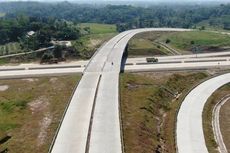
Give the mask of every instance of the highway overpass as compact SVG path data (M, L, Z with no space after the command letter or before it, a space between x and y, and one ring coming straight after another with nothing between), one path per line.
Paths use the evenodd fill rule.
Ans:
M57 134L50 149L50 152L55 153L61 153L65 152L72 153L121 153L123 149L122 144L120 127L119 104L119 94L118 90L119 82L119 72L120 74L123 53L128 42L135 34L148 31L191 31L186 29L175 29L161 28L159 29L139 29L127 31L117 35L100 48L90 61L82 61L74 63L50 66L30 65L26 65L6 67L0 67L0 78L5 78L30 77L41 75L54 75L74 73L82 73L83 75L75 91L71 101L65 113L65 115ZM124 70L133 72L140 71L178 70L191 69L226 68L229 68L230 64L229 57L230 52L222 52L220 53L190 55L183 55L164 57L157 57L160 62L153 64L146 63L146 58L140 58L128 59ZM181 141L180 136L183 136L183 132L180 127L185 119L179 117L177 132L178 150L182 152L194 149L189 148L185 148L186 142ZM199 137L203 146L197 147L205 150L205 145L202 140L202 137ZM195 121L193 116L188 116L190 121ZM203 136L200 132L198 136ZM202 108L199 106L199 112ZM190 136L190 134L185 134L186 136ZM200 152L197 148L194 150ZM198 120L200 125L200 117ZM194 143L188 140L187 142ZM185 127L189 129L191 127ZM195 147L195 145L190 145Z

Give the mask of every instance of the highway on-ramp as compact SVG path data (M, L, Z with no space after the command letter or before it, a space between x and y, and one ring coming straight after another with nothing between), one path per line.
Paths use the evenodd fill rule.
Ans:
M212 115L212 125L215 139L218 145L218 151L221 153L228 153L226 146L224 142L220 126L220 111L222 107L223 107L225 103L229 102L230 99L230 95L229 94L225 96L214 106L214 107Z
M182 104L178 114L177 121L176 137L177 143L178 153L208 153L205 142L203 130L202 119L202 114L204 106L207 101L207 100L217 89L226 84L230 82L230 73L222 75L219 76L206 81L195 88L187 95Z

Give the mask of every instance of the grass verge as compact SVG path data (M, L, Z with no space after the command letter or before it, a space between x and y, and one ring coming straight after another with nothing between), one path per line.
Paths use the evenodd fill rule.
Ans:
M125 151L126 153L141 152L166 152L175 153L175 123L178 109L184 97L191 88L202 80L208 77L207 73L199 72L181 72L173 73L168 72L166 73L160 72L162 73L133 73L121 74L120 79L121 104L121 109L123 128Z
M132 37L128 44L128 55L129 57L142 56L147 56L164 55L170 55L170 54L165 48L158 44L157 43L157 39L163 35L169 33L167 32L146 32L135 35L133 38Z
M103 34L91 34L83 36L78 40L72 42L72 43L75 48L79 53L79 57L82 59L87 59L91 58L97 49L104 43L116 35L116 33L107 33Z
M163 43L167 45L171 50L175 50L180 53L183 54L199 53L208 52L215 52L229 50L230 48L230 36L206 31L193 31L189 32L147 32L138 34L132 38L129 42L128 50L129 56L148 56L163 55L165 54L170 55L170 52L168 51L158 43Z
M9 87L0 92L0 135L9 135L12 137L7 141L0 145L0 150L6 149L10 152L37 153L44 153L48 152L49 147L61 118L64 111L66 105L76 84L80 80L80 76L76 75L72 75L70 76L50 77L34 78L26 79L4 80L0 80L0 88L5 86Z
M86 33L78 40L72 41L72 43L74 47L77 51L78 53L78 57L81 59L88 59L92 57L95 52L103 43L107 41L113 37L117 34L116 27L115 25L106 24L90 23L82 23L78 25L82 29L82 33Z
M230 36L216 33L204 31L193 31L191 32L180 32L170 33L166 35L164 35L158 40L165 42L168 38L170 41L170 46L172 46L172 47L183 51L191 51L195 52L195 46L196 48L197 52L224 51L222 50L229 49L230 47Z
M116 27L116 25L111 24L107 24L91 23L81 23L80 26L81 28L85 28L86 27L90 28L91 35L92 34L100 34L111 33L115 33L117 32Z

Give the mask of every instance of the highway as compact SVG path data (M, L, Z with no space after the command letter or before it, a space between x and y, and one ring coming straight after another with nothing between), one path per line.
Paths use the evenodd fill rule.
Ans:
M81 79L73 95L57 134L50 148L50 152L55 153L121 153L123 152L120 128L119 103L119 74L121 70L123 53L129 40L137 33L151 31L191 31L187 29L177 29L165 28L151 29L138 29L126 31L117 35L102 46L89 61L83 61L53 65L45 65L27 64L16 66L4 66L0 67L0 78L9 78L32 77L47 75L57 75L73 73L79 73L83 74ZM203 139L202 120L201 116L204 103L206 98L220 86L230 80L229 74L221 76L219 80L215 78L200 85L190 93L183 103L178 115L177 132L177 140L179 153L187 153L200 152L205 153L207 150ZM229 68L230 64L230 52L221 52L217 53L208 53L193 55L180 55L163 57L158 56L159 62L150 64L146 62L146 57L134 58L127 59L124 70L132 72L147 71L176 70L220 68ZM195 100L194 104L190 100Z
M212 117L212 128L213 126L214 136L216 141L218 145L218 149L220 153L228 153L228 152L223 139L220 127L220 110L223 105L228 102L229 102L230 99L230 95L227 95L221 99L215 106L213 110Z
M230 61L216 61L214 62L203 62L183 63L173 63L175 62L170 63L152 64L148 64L126 65L125 68L125 72L140 72L159 71L170 70L174 71L179 70L197 70L218 69L229 69L230 67ZM52 68L36 67L36 69L31 69L19 68L21 67L15 68L10 69L5 68L3 69L0 68L0 79L20 78L31 77L49 76L53 76L71 74L77 74L77 73L81 74L83 73L85 68L83 67L56 67Z
M186 97L182 103L181 107L178 113L177 120L176 136L178 153L208 153L205 142L203 130L202 119L202 114L204 106L208 98L220 87L230 82L230 73L222 75L219 76L206 81L199 85L190 92Z
M120 128L119 107L119 95L118 91L119 77L122 57L127 43L135 34L147 31L187 31L183 29L137 29L123 32L114 37L100 48L87 65L82 78L75 92L60 128L57 136L52 147L52 153L61 153L65 152L72 153L84 153L82 152L91 153L122 153L122 149Z
M190 55L179 56L157 57L160 61L157 63L147 63L146 57L136 58L128 58L125 65L124 70L127 72L134 72L151 71L174 70L189 70L187 69L194 70L199 69L201 70L213 68L215 69L218 68L218 69L229 68L230 64L230 55L229 57L230 52L225 52L225 56L217 57L213 57L213 53L208 53L202 54L201 58L199 53L197 59ZM16 66L0 66L0 78L12 78L31 77L56 75L71 74L78 73L82 74L84 72L85 68L89 61L74 61L76 62L63 63L51 65L29 64L23 64Z

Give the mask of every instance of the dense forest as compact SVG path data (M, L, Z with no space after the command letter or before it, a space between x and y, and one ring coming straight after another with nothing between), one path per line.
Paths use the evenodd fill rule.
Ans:
M187 5L183 4L167 5L153 5L148 7L144 7L128 5L106 5L98 6L100 5L79 4L66 2L52 3L28 2L2 2L0 5L0 14L5 14L0 17L0 45L6 44L10 42L19 42L23 50L35 50L42 47L50 46L51 40L76 40L85 34L90 33L90 27L84 27L84 34L81 33L82 29L78 25L81 23L100 23L115 24L119 32L129 29L149 27L172 27L193 28L197 28L196 25L202 22L208 22L209 26L217 27L228 30L230 30L230 4L212 5L204 6L206 5ZM28 32L33 31L32 35L28 36ZM205 29L204 25L201 29Z
M123 31L129 29L135 28L152 27L172 27L193 28L200 22L208 20L208 23L212 26L217 26L221 27L225 29L230 29L230 4L214 5L207 6L203 5L185 5L181 4L175 5L159 5L146 7L142 7L127 5L105 5L101 6L95 5L87 5L71 3L67 2L53 3L26 2L14 2L12 3L1 3L0 8L0 12L6 13L6 18L16 18L20 14L25 14L32 17L45 17L49 16L58 19L63 19L79 23L84 22L91 22L112 24L116 24L118 31Z
M43 18L35 17L29 17L24 15L20 15L15 18L11 19L4 19L0 20L0 44L5 44L11 42L15 42L19 41L23 48L26 48L34 50L43 47L49 46L51 40L73 40L78 39L80 35L80 31L79 30L72 22L68 22L64 20L60 20L49 17L50 18L42 17ZM29 36L28 32L32 31L33 33Z

